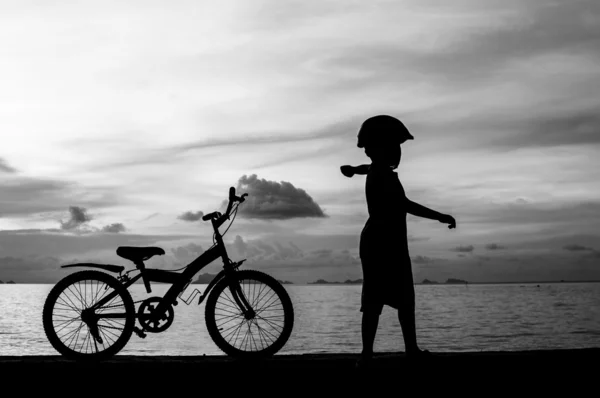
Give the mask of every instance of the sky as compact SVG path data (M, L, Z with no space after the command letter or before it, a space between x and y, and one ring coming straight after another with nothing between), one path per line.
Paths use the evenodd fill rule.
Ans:
M457 219L456 230L433 220L407 216L409 248L415 280L458 278L473 281L600 280L600 4L596 1L504 0L412 1L254 1L25 1L0 3L0 280L27 283L54 283L68 273L59 266L82 261L133 266L115 254L118 246L160 246L167 252L146 262L149 267L180 269L212 245L212 228L200 216L221 209L231 185L249 195L224 238L231 260L248 259L242 267L262 270L280 279L303 283L322 279L337 281L362 278L358 247L360 233L368 217L363 176L344 177L338 167L370 162L355 141L360 124L371 115L388 114L401 119L416 139L403 144L398 175L409 199ZM223 264L217 260L201 272L216 273Z

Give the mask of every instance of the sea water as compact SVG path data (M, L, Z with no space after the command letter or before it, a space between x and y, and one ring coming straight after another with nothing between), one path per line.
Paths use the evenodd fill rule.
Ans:
M510 284L452 285L415 285L418 341L421 347L437 352L560 349L600 347L600 283L549 283L537 284ZM280 354L328 353L358 353L361 349L360 285L284 285L294 303L295 321L292 335ZM53 285L37 284L0 285L0 356L41 355L57 355L44 334L42 323L42 310L45 299ZM163 333L147 335L145 340L134 334L120 355L224 355L212 341L206 329L204 317L204 303L198 306L196 298L190 306L182 302L176 307L173 325ZM375 344L376 352L393 352L404 351L401 329L395 311L386 306L381 316ZM130 287L134 300L163 295L168 285L153 285L153 292L148 295L141 284ZM197 288L202 291L206 285L190 285L181 298L186 298Z

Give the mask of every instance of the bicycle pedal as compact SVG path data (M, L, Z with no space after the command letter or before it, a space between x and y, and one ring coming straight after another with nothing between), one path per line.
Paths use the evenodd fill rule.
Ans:
M146 334L143 329L137 328L139 327L134 327L134 331L138 336L138 337L142 338L146 338L147 335Z

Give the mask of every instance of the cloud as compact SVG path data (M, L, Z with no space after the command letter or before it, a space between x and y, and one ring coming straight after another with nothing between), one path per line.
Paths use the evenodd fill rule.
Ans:
M463 224L470 223L504 226L538 225L542 226L549 225L561 226L562 230L571 224L574 230L580 229L582 225L598 220L598 214L600 214L600 202L584 201L564 201L540 202L525 204L516 202L510 203L485 203L479 201L471 202L471 206L462 211Z
M0 193L0 214L14 216L27 216L35 214L60 211L74 202L86 207L103 207L118 204L120 200L113 191L102 188L87 186L83 189L77 184L61 180L10 176L10 178L2 179Z
M191 222L200 220L204 215L205 214L201 211L194 212L188 211L177 217L177 218L182 220Z
M346 136L349 131L354 131L360 123L360 119L354 116L346 120L330 123L320 128L314 130L299 132L292 131L283 133L280 131L265 131L258 133L247 132L242 136L231 138L210 138L206 140L182 144L168 149L169 153L176 154L189 151L216 147L227 146L263 145L280 143L284 144L289 143L307 141L313 141L317 139L333 138Z
M239 235L234 238L233 244L238 254L247 258L249 263L258 264L275 263L281 266L286 266L280 262L285 260L288 265L295 264L299 267L305 267L321 261L344 263L355 264L358 259L348 250L335 250L327 248L315 249L309 252L305 252L292 242L282 243L278 241L265 241L261 239L257 239L245 241Z
M171 252L174 257L178 265L186 265L194 260L204 252L204 249L200 245L193 243L189 243L186 245L180 246L175 248L171 248Z
M246 200L241 206L239 212L241 216L252 219L283 220L297 218L306 218L313 217L320 218L327 217L319 206L305 190L295 187L289 182L281 181L280 183L263 179L259 179L256 174L249 176L244 175L239 179L236 191L240 196L243 193L248 193Z
M296 254L296 255L303 256L303 253L301 249L296 246L293 242L289 242L290 247L293 249Z
M108 262L110 258L119 259L115 252L117 246L153 246L172 241L183 241L195 238L195 236L174 234L154 235L145 235L121 233L117 234L108 233L90 234L68 234L58 228L54 230L0 230L0 246L3 255L7 255L15 257L24 257L42 254L48 256L64 258L76 256L85 256L91 253L109 253Z
M70 206L69 209L70 214L70 218L66 222L60 221L61 229L66 230L72 230L77 228L92 220L91 216L87 214L87 209L82 207L74 206Z
M221 147L227 149L260 146L265 146L273 144L312 143L316 141L346 137L349 131L355 131L362 121L360 117L353 115L344 120L327 123L320 127L299 132L292 130L283 130L279 128L277 130L252 132L248 130L241 135L218 137L212 136L202 140L188 142L181 144L133 153L126 159L120 159L112 161L104 166L111 168L127 166L140 167L138 165L171 163L173 158L187 153L213 149ZM326 153L331 151L331 145L299 154L272 153L265 159L260 159L254 167L265 167L269 165L285 163L289 161L310 158L313 153Z
M497 148L514 149L519 149L527 147L543 147L577 145L583 145L600 144L600 116L596 110L572 110L555 111L548 115L527 115L526 119L504 122L505 128L518 133L514 133L499 137L486 144Z
M0 158L0 172L11 173L16 173L17 171L16 169L9 165L7 163L4 159Z
M595 55L600 47L600 30L597 22L584 23L588 10L595 9L594 0L585 0L577 3L570 2L548 6L538 5L519 7L519 15L508 13L506 9L495 9L486 3L466 2L445 14L440 10L428 15L427 11L414 17L425 16L424 23L438 21L457 21L462 27L440 25L449 29L447 35L439 37L439 31L433 31L429 46L415 48L389 41L354 43L350 46L333 48L318 64L321 71L353 71L345 75L354 77L354 84L370 85L375 83L396 85L401 76L453 87L458 85L463 90L495 77L514 62L550 54L563 53ZM446 15L448 19L427 18L434 15ZM591 21L598 19L597 15L589 17ZM545 68L538 68L542 74Z
M586 259L600 259L600 251L592 249L592 250L583 257Z
M161 213L156 212L154 213L153 213L144 218L142 221L146 221L151 219L159 215Z
M317 249L319 250L314 250L309 254L312 256L320 258L326 258L331 256L333 252L333 250L329 249Z
M474 246L473 245L470 245L466 246L458 246L454 248L450 249L451 251L468 253L473 252L474 248Z
M410 242L412 242L427 241L431 239L429 237L419 236L414 236L410 234L408 234L407 239Z
M261 240L254 240L245 242L237 236L234 242L243 243L242 247L246 249L246 257L250 266L255 269L262 270L279 278L285 276L286 279L309 281L319 277L339 273L343 276L336 276L335 279L355 279L360 277L360 258L347 249L335 250L327 248L315 249L305 253L291 242L284 244L277 242L265 242ZM352 275L351 277L342 275Z
M269 254L274 254L277 252L276 251L273 247L266 243L262 241L259 240L254 243L256 247L260 248L264 253Z
M248 246L241 237L242 236L236 235L236 237L233 244L237 252L242 256L246 254L248 247Z
M60 274L57 272L62 262L59 258L51 256L44 256L28 255L30 256L16 257L10 256L0 257L0 276L3 281L13 280L18 283L55 283L59 277Z
M114 224L107 225L102 228L102 232L117 233L123 232L126 230L125 226L121 223L112 223Z
M292 246L284 246L278 242L273 243L276 248L279 255L282 259L290 258L294 258L298 257L299 251L295 248Z
M495 243L493 243L485 245L485 248L488 250L497 250L506 249L506 247L505 246L499 245Z
M595 249L588 247L586 247L581 245L575 244L570 244L563 246L563 249L569 251L591 251Z

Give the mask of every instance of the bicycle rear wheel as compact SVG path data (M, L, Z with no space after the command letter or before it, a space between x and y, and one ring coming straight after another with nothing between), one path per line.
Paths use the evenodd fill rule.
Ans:
M43 310L43 326L47 337L52 346L61 354L70 359L88 359L92 360L105 359L116 354L126 345L132 334L135 324L135 307L130 294L114 277L102 272L87 270L69 275L58 282L50 292L45 302ZM110 295L114 295L107 303L93 311L88 309Z
M287 292L281 284L272 277L259 271L249 270L236 271L229 279L224 279L217 283L207 299L205 311L205 319L208 331L215 344L225 353L232 356L247 358L253 358L273 355L283 347L291 335L294 322L294 314L292 302ZM239 283L240 290L255 313L252 317L246 318L236 302L231 291L232 283Z

